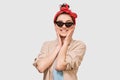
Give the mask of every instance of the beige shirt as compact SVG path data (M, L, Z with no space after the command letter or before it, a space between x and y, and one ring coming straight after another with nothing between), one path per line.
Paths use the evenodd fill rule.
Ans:
M67 53L65 54L67 54L66 57L67 66L66 70L63 71L63 74L64 80L78 80L77 77L77 72L82 60L86 50L86 45L84 44L85 43L79 40L72 40L69 46L68 47ZM44 57L45 57L49 54L53 55L52 54L53 51L57 45L57 40L53 40L51 41L47 41L43 43L45 44L43 44L40 52L36 59L38 59ZM44 75L43 80L53 80L53 76L52 78L53 74L52 76L53 65L49 67L44 73ZM36 64L35 62L34 65Z

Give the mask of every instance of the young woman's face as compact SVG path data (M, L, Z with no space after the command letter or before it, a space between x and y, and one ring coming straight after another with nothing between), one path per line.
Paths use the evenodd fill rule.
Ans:
M68 34L68 32L71 28L75 26L72 19L68 14L62 14L58 16L57 20L56 20L55 26L57 28L57 30L60 36L62 37L66 37L67 34ZM64 23L65 23L65 24ZM64 25L63 25L64 24Z

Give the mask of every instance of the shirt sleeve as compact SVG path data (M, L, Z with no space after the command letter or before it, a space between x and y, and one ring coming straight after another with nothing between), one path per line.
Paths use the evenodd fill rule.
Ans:
M66 70L78 69L78 68L80 65L86 50L86 45L84 43L78 42L76 43L75 44L72 48L72 49L68 51L66 57L66 61L67 65Z
M37 67L37 64L36 64L39 59L46 57L46 56L48 52L48 43L46 42L44 42L38 55L34 60L33 66Z

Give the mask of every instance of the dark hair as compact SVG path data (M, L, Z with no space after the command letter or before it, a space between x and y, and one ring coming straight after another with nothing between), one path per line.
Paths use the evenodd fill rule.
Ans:
M60 8L65 7L66 7L67 4L69 9L70 7L68 4L64 3L60 5Z

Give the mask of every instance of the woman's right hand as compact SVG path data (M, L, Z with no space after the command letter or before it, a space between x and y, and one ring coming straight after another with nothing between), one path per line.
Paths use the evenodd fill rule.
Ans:
M62 42L60 36L58 32L58 30L59 29L55 28L57 37L58 43L58 44L57 46L60 50L62 46Z

